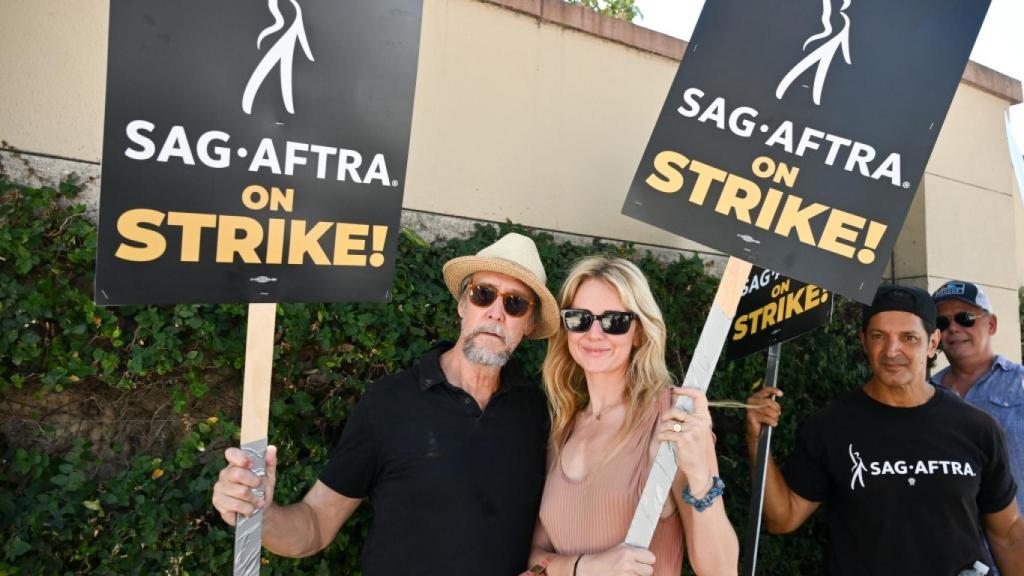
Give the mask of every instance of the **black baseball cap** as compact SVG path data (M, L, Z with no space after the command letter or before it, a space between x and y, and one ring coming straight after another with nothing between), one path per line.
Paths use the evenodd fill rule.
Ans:
M923 289L910 286L896 285L881 285L878 289L871 304L862 307L862 330L866 329L871 317L880 312L893 311L902 311L914 314L921 318L927 333L932 333L936 328L937 309L931 295Z

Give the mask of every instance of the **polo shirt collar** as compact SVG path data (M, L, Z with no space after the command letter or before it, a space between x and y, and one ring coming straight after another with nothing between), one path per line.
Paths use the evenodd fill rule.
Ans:
M421 356L419 364L419 386L421 391L425 391L439 384L444 384L451 386L447 381L440 364L440 356L455 345L450 342L443 341L437 343ZM501 370L499 391L508 387L531 387L535 384L524 377L522 370L513 357Z
M997 368L1007 372L1011 372L1015 370L1015 363L1008 359L998 354L994 358L993 363L988 372L978 380L980 381ZM942 383L942 378L950 369L949 365L938 372L931 376L929 380L933 385L945 388L945 387Z
M1015 363L1008 359L998 354L997 354L994 361L993 365L1005 371L1010 372L1015 371Z

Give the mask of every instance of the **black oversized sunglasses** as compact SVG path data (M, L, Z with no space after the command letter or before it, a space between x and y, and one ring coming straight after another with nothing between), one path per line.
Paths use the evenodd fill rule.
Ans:
M608 311L598 316L585 309L564 309L560 312L564 327L571 332L583 333L589 331L596 318L603 332L610 335L622 335L629 331L633 319L638 317L635 313L622 311Z
M962 311L952 315L952 320L961 326L967 328L973 327L977 319L986 315L986 313L976 314L966 311ZM936 319L936 325L940 331L944 331L951 326L951 320L949 316L939 315Z
M473 304L480 307L489 307L500 296L502 300L505 313L513 317L520 317L526 314L534 304L533 300L514 292L503 292L488 284L468 284L468 300Z

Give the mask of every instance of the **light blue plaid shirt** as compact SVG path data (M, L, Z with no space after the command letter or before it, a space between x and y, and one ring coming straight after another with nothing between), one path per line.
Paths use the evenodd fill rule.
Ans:
M1006 438L1012 475L1017 485L1016 499L1021 510L1024 510L1024 367L996 354L992 367L968 391L964 398L969 403L983 410L996 419L1003 429ZM949 368L945 368L932 376L930 382L935 385L942 386L942 380Z

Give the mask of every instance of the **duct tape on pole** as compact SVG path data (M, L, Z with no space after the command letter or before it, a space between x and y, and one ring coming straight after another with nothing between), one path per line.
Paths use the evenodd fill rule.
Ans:
M730 256L683 382L682 386L706 392L732 322L751 264ZM661 442L625 540L628 545L645 548L649 546L662 509L671 489L677 469L674 452L670 442ZM693 411L692 399L681 396L675 399L675 406L689 412Z
M262 500L264 492L266 448L268 444L268 428L276 304L272 303L253 303L249 305L247 330L241 429L241 448L251 460L250 469L261 478L260 486L251 490ZM260 572L260 556L262 545L262 524L263 512L262 508L249 517L238 514L235 529L234 576L257 576Z

